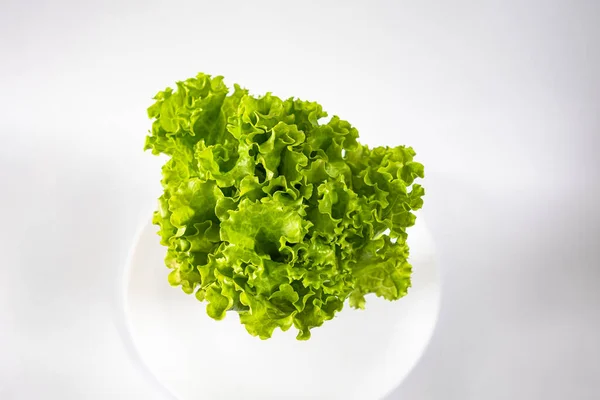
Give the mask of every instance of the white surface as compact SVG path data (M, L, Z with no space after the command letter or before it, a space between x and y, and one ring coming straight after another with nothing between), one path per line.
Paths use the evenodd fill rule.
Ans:
M147 369L175 397L180 400L209 399L237 399L258 400L302 399L345 400L381 399L398 385L417 362L432 334L439 308L439 278L431 236L421 217L415 226L409 229L410 260L414 271L409 295L394 303L368 296L366 311L351 310L347 305L332 321L312 330L312 338L308 342L296 341L294 331L281 332L278 328L271 339L263 341L248 334L233 311L222 321L214 321L205 314L205 304L167 284L168 269L164 264L165 248L159 244L156 225L146 224L132 252L131 262L125 272L125 309L133 346Z
M154 178L161 161L139 151L149 125L144 112L156 90L201 71L225 75L228 82L239 82L258 93L266 90L320 101L326 109L352 121L368 144L411 144L426 167L427 196L423 214L436 242L442 276L442 300L439 323L423 359L389 400L595 400L600 398L600 289L599 149L600 145L600 2L592 0L322 1L289 2L279 1L202 1L178 2L136 1L0 0L0 207L2 214L0 229L0 399L163 400L130 360L116 324L116 283L137 229L147 218L159 190Z

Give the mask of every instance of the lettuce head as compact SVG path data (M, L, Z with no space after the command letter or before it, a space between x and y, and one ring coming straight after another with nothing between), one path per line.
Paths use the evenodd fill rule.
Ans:
M370 147L358 143L358 129L336 116L322 123L327 114L318 103L290 98L284 100L273 95L254 96L237 84L230 91L222 78L201 73L158 93L148 111L152 125L144 148L169 157L162 169L163 188L153 220L166 251L165 264L171 270L167 281L206 304L206 313L217 321L236 312L249 334L268 339L277 327L284 331L294 326L298 331L297 339L305 340L311 337L311 328L318 327L341 311L346 301L351 308L365 308L365 294L371 293L389 300L396 300L406 295L410 286L411 266L408 261L407 228L416 223L414 211L422 207L424 190L414 179L425 177L423 165L412 160L416 153L409 147Z

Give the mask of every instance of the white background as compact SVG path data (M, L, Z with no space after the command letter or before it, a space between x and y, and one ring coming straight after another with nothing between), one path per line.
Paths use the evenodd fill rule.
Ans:
M412 145L427 168L425 215L438 247L443 278L442 311L431 345L418 366L389 400L600 399L600 210L600 161L600 4L596 1L236 1L159 2L155 1L0 1L0 224L0 399L162 399L129 359L119 335L114 289L135 232L155 204L159 160L141 151L149 124L144 113L156 91L201 71L225 76L228 83L239 82L256 93L267 92L319 101L329 111L353 122L367 144Z

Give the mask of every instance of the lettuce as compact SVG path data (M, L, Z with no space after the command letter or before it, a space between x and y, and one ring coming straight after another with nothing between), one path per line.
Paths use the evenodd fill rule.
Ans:
M218 321L234 310L249 333L262 339L270 338L277 327L284 331L293 326L299 331L297 339L310 339L311 328L318 327L341 311L347 298L351 307L365 308L365 294L372 293L391 301L405 296L410 285L411 266L408 262L407 229L416 222L413 211L422 207L424 190L414 179L425 177L423 165L412 160L415 154L412 148L403 146L370 148L357 142L359 132L347 122L335 116L325 123L319 121L327 116L318 103L291 99L283 100L269 93L256 98L236 84L231 92L220 77L201 74L158 93L147 115L154 121L144 147L154 154L164 154L170 157L162 169L164 190L153 218L163 245L167 248L165 263L170 268L169 283L207 303L207 314Z

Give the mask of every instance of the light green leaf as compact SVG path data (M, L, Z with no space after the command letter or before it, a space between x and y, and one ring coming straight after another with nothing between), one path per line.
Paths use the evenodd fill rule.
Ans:
M282 99L269 93L263 96L253 96L236 84L231 93L221 77L200 73L158 93L148 111L152 124L144 148L169 157L162 170L163 193L153 216L162 245L166 247L165 265L169 268L168 282L207 304L206 313L218 321L230 313L237 313L250 334L267 340L277 328L285 331L295 325L299 340L309 340L312 329L335 317L346 301L354 308L366 308L365 294L372 293L389 301L405 296L410 285L411 266L408 262L407 229L415 223L415 211L423 206L424 188L414 180L424 177L423 165L414 161L415 151L407 146L369 148L359 143L357 129L337 116L323 124L320 119L328 115L318 103L291 98Z

